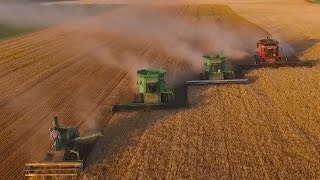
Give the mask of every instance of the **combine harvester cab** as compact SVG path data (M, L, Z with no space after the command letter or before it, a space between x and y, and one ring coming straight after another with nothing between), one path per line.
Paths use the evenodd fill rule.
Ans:
M216 54L211 54L203 56L204 60L203 65L204 69L204 73L201 73L197 79L198 80L194 80L186 81L187 86L188 85L202 85L221 84L236 84L247 83L248 81L247 79L243 78L244 76L242 72L237 67L233 67L230 63L226 61L226 57L222 55Z
M177 102L176 99L175 92L166 88L164 75L167 73L165 69L159 68L161 69L144 69L137 71L138 81L137 80L138 92L134 98L134 102L127 104L117 104L113 105L112 110L113 113L127 111L150 110L173 109L187 107L189 106L187 102L187 96L185 96L184 102Z
M315 61L301 61L296 57L285 57L282 52L282 48L280 47L279 46L279 41L268 37L265 39L261 39L257 42L256 49L256 53L253 58L254 62L254 64L239 65L239 68L243 70L255 69L260 68L267 68L292 67L311 67L317 64L317 62Z
M59 125L57 118L52 120L52 126L51 130L56 129L60 134L60 140L54 142L52 146L53 150L48 152L45 158L41 161L31 162L26 164L26 170L24 170L24 175L29 179L35 179L58 178L67 177L72 178L76 178L82 170L84 166L84 160L87 155L86 148L85 146L92 146L99 136L104 136L101 132L91 135L82 137L81 138L77 128L71 127L64 127Z

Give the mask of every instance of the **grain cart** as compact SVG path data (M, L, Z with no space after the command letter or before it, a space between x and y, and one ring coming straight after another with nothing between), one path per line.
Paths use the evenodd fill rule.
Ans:
M279 41L268 37L265 39L261 39L257 42L256 47L256 52L253 58L255 64L239 65L239 68L244 69L252 69L256 68L273 67L277 68L280 67L311 67L315 64L314 63L313 61L301 61L296 57L287 57L282 53L282 49L279 45Z
M52 146L53 150L48 152L44 160L28 163L26 165L26 169L23 174L28 178L32 179L52 177L64 177L68 176L71 177L75 177L79 174L83 167L85 156L87 156L88 146L92 146L98 137L103 136L101 132L87 136L82 137L81 138L77 128L71 127L65 127L60 125L56 116L52 121L52 127L49 129L56 129L60 134L60 139L54 141Z
M178 103L176 99L174 91L166 88L165 79L164 77L166 73L165 69L159 68L161 69L144 69L137 71L138 80L137 83L137 87L138 92L135 94L133 102L128 104L117 104L113 105L112 110L114 112L125 111L148 110L168 109L185 107L188 106L186 102Z
M226 57L222 55L216 54L209 54L202 57L204 58L203 65L204 69L204 73L201 73L197 79L197 80L186 81L187 86L188 85L198 85L219 84L229 84L242 83L246 83L248 80L244 78L243 79L243 75L240 70L237 69L237 67L233 66L228 62L226 61Z

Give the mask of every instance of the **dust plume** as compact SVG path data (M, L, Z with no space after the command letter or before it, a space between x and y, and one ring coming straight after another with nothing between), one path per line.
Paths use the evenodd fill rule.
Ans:
M135 6L133 7L125 7L112 12L100 15L96 17L88 18L72 24L78 30L72 33L68 46L73 49L77 49L82 52L93 47L99 47L90 52L89 60L93 61L126 71L132 77L132 89L135 85L136 71L142 68L156 67L161 66L161 62L157 62L137 53L143 47L149 43L150 47L159 52L164 57L173 58L176 60L186 62L191 65L191 71L196 72L202 70L203 53L223 53L228 57L234 59L239 59L243 58L250 53L248 49L252 49L257 39L261 38L261 33L253 31L244 27L235 29L231 27L218 23L201 23L196 20L190 22L189 18L185 18L169 14L161 8L156 8L149 6ZM87 15L80 11L71 12L62 10L52 7L45 11L41 10L40 6L33 4L29 5L23 4L4 4L0 3L0 21L18 25L22 24L27 25L49 25L56 24L77 19ZM121 43L113 42L119 40L130 42L130 48L122 48ZM85 119L96 119L91 116L92 112L84 112L81 116ZM172 78L175 84L184 81L179 77L184 75L176 73L177 78ZM106 42L101 46L102 39L109 39L113 38L111 42ZM95 122L89 127L96 128ZM81 110L74 113L79 114ZM175 67L169 69L173 71ZM15 14L19 11L19 15Z
M248 51L252 46L261 36L261 32L256 32L248 28L236 28L228 27L218 23L207 23L191 22L185 19L169 15L160 8L155 8L150 2L144 1L139 1L138 5L122 8L112 13L108 13L97 18L84 19L89 15L84 10L78 9L66 9L56 6L45 6L35 3L0 3L0 22L18 26L44 26L62 23L68 21L78 21L82 18L79 24L82 31L87 31L87 34L95 33L97 29L104 33L118 36L137 43L144 42L152 42L152 46L164 51L169 57L174 57L186 61L191 64L194 70L201 70L201 62L203 53L224 53L227 57L235 60L243 58L250 54ZM78 44L73 45L78 47ZM90 38L90 34L89 36L85 38Z
M92 54L93 58L97 60L100 64L104 65L111 66L118 68L128 73L132 80L131 79L130 89L134 89L136 88L137 76L136 74L139 69L144 69L151 68L151 66L147 59L140 57L137 56L132 52L128 50L123 52L119 54L115 54L112 50L111 46L106 45L106 46L100 48L95 50Z
M282 56L289 57L289 58L297 55L294 49L291 45L284 41L281 41L281 39L279 40L280 39L276 39L280 41L279 44L280 49L281 47L281 52Z
M144 41L152 42L152 47L155 47L165 52L170 57L174 57L188 62L196 69L200 68L202 64L202 55L205 53L223 53L228 57L234 59L240 59L245 57L250 54L249 50L261 36L261 32L256 32L247 28L234 29L215 23L211 24L191 23L181 18L168 15L163 12L146 7L136 7L132 8L124 8L102 18L96 19L94 22L92 21L88 29L90 32L90 28L99 28L106 33L115 35L133 41L139 42ZM207 47L201 47L204 43Z
M0 20L1 24L5 24L13 26L19 26L17 27L24 26L45 26L57 24L68 21L79 19L79 18L88 16L87 12L79 8L73 8L72 10L67 8L63 8L62 6L43 6L38 3L24 2L0 2Z

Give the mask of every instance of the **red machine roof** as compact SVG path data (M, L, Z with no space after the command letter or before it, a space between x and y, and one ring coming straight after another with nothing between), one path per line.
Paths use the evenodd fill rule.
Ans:
M278 45L279 43L277 40L271 39L267 37L268 38L259 40L258 44L259 43L262 45Z

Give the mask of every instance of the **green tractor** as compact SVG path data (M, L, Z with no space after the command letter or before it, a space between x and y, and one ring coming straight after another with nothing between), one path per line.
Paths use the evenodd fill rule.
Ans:
M166 88L165 82L165 78L166 70L161 68L159 69L144 69L137 71L138 80L137 83L138 88L138 93L136 93L134 98L134 102L129 104L117 104L113 105L112 110L113 112L124 111L147 110L169 109L174 108L184 107L186 103L176 103L176 99L174 91Z
M218 84L223 84L242 83L247 83L248 80L243 78L243 74L238 71L239 70L227 61L225 56L217 54L209 54L203 56L204 60L203 65L204 69L204 73L199 74L198 80L185 81L187 85L197 85Z
M52 127L49 129L52 136L53 131L58 132L59 138L52 140L52 150L47 153L45 158L41 161L27 163L26 166L27 167L24 173L27 178L40 178L58 176L77 176L83 168L83 161L89 148L94 144L98 137L103 136L101 132L91 135L82 137L81 138L77 128L73 127L65 127L60 125L58 121L58 117L55 116L52 121Z

